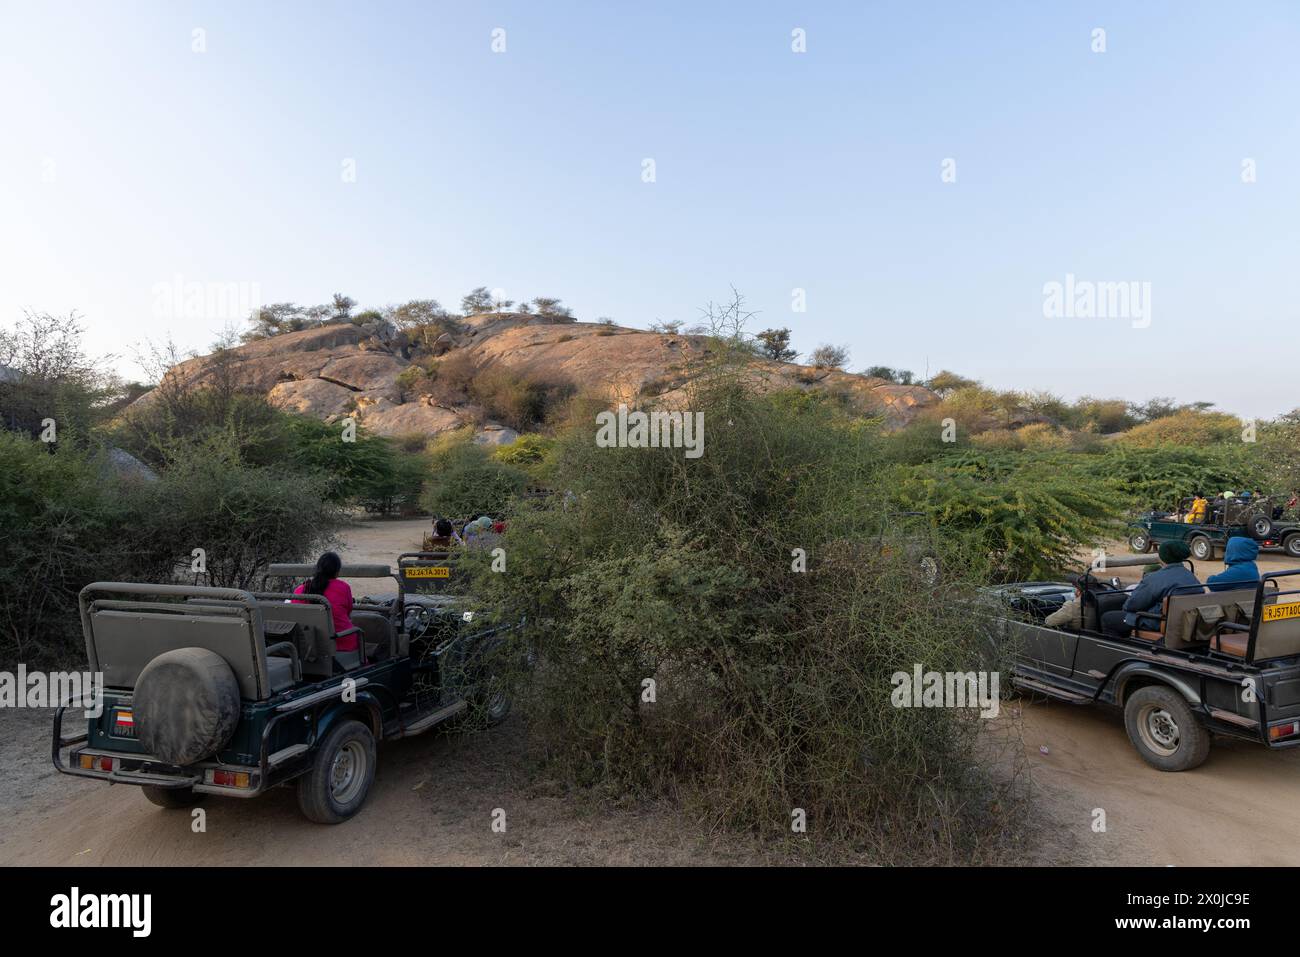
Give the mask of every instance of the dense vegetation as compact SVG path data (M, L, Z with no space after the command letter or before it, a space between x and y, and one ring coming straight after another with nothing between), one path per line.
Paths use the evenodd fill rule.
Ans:
M0 400L6 424L0 437L0 662L48 663L73 659L81 652L76 596L82 586L97 579L164 581L172 578L244 588L256 584L270 561L310 558L333 537L349 507L385 512L414 508L428 466L422 448L361 433L345 442L340 427L285 414L219 375L199 389L165 377L145 402L122 414L122 395L139 394L116 383L80 352L80 329L75 321L32 315L6 336L20 341L7 351Z
M707 453L688 461L679 449L597 448L585 413L560 430L539 473L560 498L521 504L505 535L508 574L482 570L477 584L508 617L526 616L543 664L524 687L530 716L552 770L567 780L617 794L673 795L711 821L774 835L790 833L792 813L802 809L814 833L850 838L880 854L950 860L997 856L1013 830L1014 788L977 759L989 725L967 711L896 708L890 704L890 675L918 663L937 670L970 670L995 666L966 603L986 569L957 536L940 547L947 576L937 601L912 560L904 530L888 521L891 494L886 443L874 428L843 413L834 400L787 394L756 396L723 374L700 383L689 403L706 417Z

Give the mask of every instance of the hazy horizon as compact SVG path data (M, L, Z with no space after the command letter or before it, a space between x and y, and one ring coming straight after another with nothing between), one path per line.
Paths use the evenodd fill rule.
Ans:
M130 350L150 340L204 351L239 311L189 308L169 287L238 288L253 305L351 295L362 309L433 297L452 310L473 286L500 287L509 299L558 296L585 322L605 315L626 326L698 319L700 307L738 288L757 315L750 331L786 326L803 355L825 342L849 347L852 371L883 364L923 375L946 368L995 388L1145 400L1207 401L1246 418L1272 418L1300 405L1274 358L1295 340L1296 307L1283 285L1300 243L1295 219L1300 131L1287 95L1299 78L1300 11L1284 4L1004 5L992 12L946 3L899 6L752 4L733 12L672 2L651 8L518 4L70 4L52 8L0 2L0 114L12 145L0 155L0 324L11 325L26 309L83 315L91 353L117 353L119 371L138 378Z

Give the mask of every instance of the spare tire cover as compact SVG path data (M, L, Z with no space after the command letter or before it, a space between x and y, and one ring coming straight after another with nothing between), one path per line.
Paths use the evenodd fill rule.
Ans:
M238 720L240 707L239 687L233 671L222 657L207 649L192 647L173 650L155 657L139 674L133 696L133 714L141 743L147 752L170 764L185 766L210 756L228 744Z

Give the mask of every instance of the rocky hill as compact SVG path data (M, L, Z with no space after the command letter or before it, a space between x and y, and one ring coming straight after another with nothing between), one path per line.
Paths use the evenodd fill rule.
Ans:
M256 341L233 349L222 359L209 355L185 361L171 371L186 382L200 383L216 374L219 362L230 363L226 371L240 386L265 394L271 403L285 410L329 420L353 414L364 428L381 435L437 434L472 423L480 428L480 441L511 441L514 431L484 418L470 403L451 403L403 386L398 377L413 365L440 356L461 356L478 370L503 369L528 377L571 382L584 389L597 389L612 402L637 400L670 407L684 398L683 390L707 355L710 340L703 336L658 333L615 326L575 322L556 323L530 314L494 313L467 317L455 329L427 345L382 324L333 324ZM847 393L864 412L882 415L890 427L901 427L938 398L931 390L838 371L754 358L747 360L744 373L762 388L830 389Z

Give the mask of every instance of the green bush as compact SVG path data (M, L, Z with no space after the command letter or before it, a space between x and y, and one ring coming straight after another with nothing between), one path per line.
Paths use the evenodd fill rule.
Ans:
M342 521L342 512L329 501L327 483L321 476L289 472L270 466L253 466L201 449L178 449L172 464L156 482L138 485L130 499L134 524L130 532L137 554L157 571L177 562L189 568L193 548L205 549L205 583L217 586L245 588L256 587L270 562L307 560L329 542Z
M935 601L903 548L880 549L886 489L875 431L844 416L833 403L802 402L709 385L692 400L705 416L704 456L688 461L680 449L597 448L594 423L578 421L559 437L551 467L556 499L519 510L506 531L507 574L483 573L475 585L510 616L526 615L543 664L521 694L554 773L619 794L673 795L691 802L715 822L788 835L792 807L805 808L814 834L850 836L878 850L947 860L979 858L1004 831L1007 790L980 766L978 746L986 722L948 709L900 709L892 706L890 676L920 663L932 670L976 670L987 658L974 616L964 610L963 564L953 561L943 601ZM791 567L796 547L807 555L806 573ZM656 702L642 700L648 677L656 681Z
M496 517L509 512L512 501L527 485L529 475L521 469L498 460L484 447L473 443L471 431L467 430L434 445L430 453L428 477L419 501L424 510L436 515L466 518L485 514Z
M512 443L498 447L492 453L492 458L503 464L528 469L541 465L555 446L555 440L535 433L522 434Z
M67 664L83 655L76 597L80 589L94 580L165 582L177 580L241 587L258 585L268 562L311 559L342 521L339 511L327 502L321 480L267 466L251 466L204 446L178 447L156 481L118 478L96 450L64 447L52 455L44 444L0 430L0 588L0 660ZM206 575L191 573L196 548L205 551Z
M944 535L961 535L991 559L998 576L1010 579L1049 577L1079 564L1079 551L1102 543L1117 532L1116 518L1126 505L1123 496L1111 482L1082 482L1069 454L986 452L962 452L917 466L896 469L893 485L898 502L904 509L924 511Z
M98 578L112 578L124 555L120 532L128 528L132 510L90 455L68 447L52 455L48 446L19 434L0 430L0 662L62 663L76 652L79 633L76 596L81 587Z
M283 425L289 441L289 449L284 462L293 471L317 476L323 481L328 500L342 504L361 504L369 510L382 514L411 511L415 507L428 464L423 454L406 452L394 440L357 430L353 441L343 441L343 426L339 423L328 424L308 417L286 416Z
M1243 423L1235 416L1225 413L1184 409L1131 429L1119 440L1124 444L1137 447L1186 446L1202 447L1220 443L1239 441Z
M1163 446L1154 448L1129 446L1122 443L1113 443L1102 454L1077 459L1079 480L1091 485L1106 481L1122 493L1128 511L1156 508L1170 509L1197 490L1213 494L1226 489L1261 488L1268 485L1269 457L1245 443L1200 447Z

